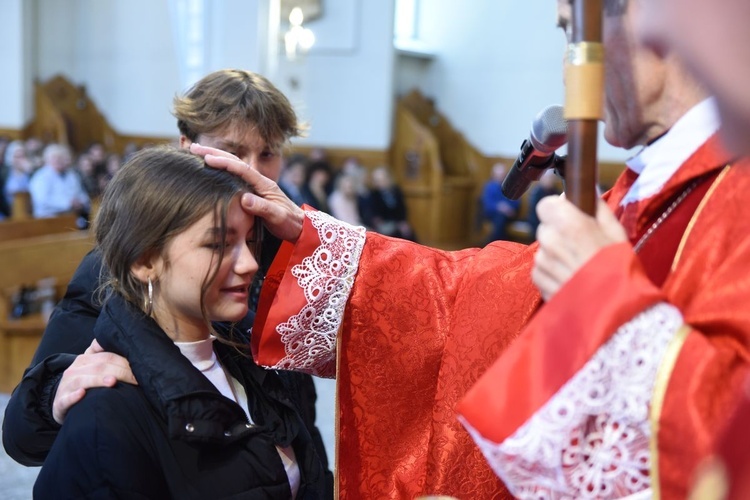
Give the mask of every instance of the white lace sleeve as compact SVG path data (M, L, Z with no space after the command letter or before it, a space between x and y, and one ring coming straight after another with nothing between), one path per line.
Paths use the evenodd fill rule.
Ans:
M548 402L511 436L499 444L488 441L462 419L496 474L502 479L513 495L519 498L549 499L620 498L650 489L650 438L649 411L657 372L670 342L682 324L682 316L676 308L667 304L659 304L642 313L623 326L595 354L574 377L559 390Z
M306 215L316 229L321 243L311 256L304 258L301 264L294 266L291 272L304 292L306 305L286 322L275 327L285 347L285 357L271 368L302 371L323 377L335 377L336 337L344 316L345 307L352 289L365 240L365 229L339 221L322 212L306 211Z

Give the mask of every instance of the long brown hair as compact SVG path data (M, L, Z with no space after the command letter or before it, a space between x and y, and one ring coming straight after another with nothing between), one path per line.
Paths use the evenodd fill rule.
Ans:
M104 292L115 292L146 312L144 305L146 294L145 285L131 273L132 266L144 257L160 256L166 259L165 249L170 240L209 213L213 212L222 242L226 235L226 219L228 207L233 198L251 189L241 179L226 172L207 167L202 159L186 151L165 147L144 149L133 155L108 184L93 226L97 246L104 263ZM210 331L215 334L207 315L204 300L206 291L213 281L224 256L224 247L220 246L213 267L201 285L201 312ZM258 257L261 223L256 223L255 227L256 245L252 252Z

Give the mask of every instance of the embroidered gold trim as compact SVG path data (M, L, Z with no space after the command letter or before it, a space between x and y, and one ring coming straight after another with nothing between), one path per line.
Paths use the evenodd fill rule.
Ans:
M674 272L679 262L687 241L698 219L704 208L721 182L727 174L731 166L732 165L726 165L722 171L717 177L701 201L690 220L682 237L673 261L670 272Z
M684 323L678 330L673 338L670 342L664 355L656 377L650 411L651 429L650 445L651 455L651 485L653 492L653 499L657 500L660 498L658 440L659 432L659 423L669 381L678 357L691 330L691 328Z
M339 464L340 452L339 448L340 440L340 411L339 390L340 374L341 360L342 340L343 326L344 322L342 321L337 332L336 349L336 366L335 389L335 400L334 409L335 413L334 426L335 430L334 441L334 468L333 472L334 478L334 499L338 500L340 497L340 476L339 471L341 470Z

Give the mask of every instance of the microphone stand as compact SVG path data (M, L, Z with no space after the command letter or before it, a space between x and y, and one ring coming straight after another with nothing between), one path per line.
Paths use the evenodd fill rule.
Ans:
M602 42L602 0L570 0L572 7L572 35L565 58L566 85L564 114L568 124L568 153L565 168L565 185L566 197L580 209L590 215L594 215L596 207L596 163L598 121L603 118L604 60L604 52Z

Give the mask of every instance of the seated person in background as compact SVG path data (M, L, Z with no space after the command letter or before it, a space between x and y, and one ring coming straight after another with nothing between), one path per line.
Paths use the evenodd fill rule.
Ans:
M128 142L125 146L123 152L123 161L126 161L130 159L130 157L141 149L142 149L139 145L134 142Z
M9 145L11 141L10 139L4 136L0 136L0 172L3 172L7 170L5 163L5 154Z
M293 202L299 206L307 202L303 193L307 171L307 160L305 156L300 154L296 154L290 156L287 160L280 176L279 182L279 186L282 190Z
M66 146L59 144L49 144L44 151L44 165L34 173L29 183L34 217L50 217L66 213L75 213L83 216L87 215L90 201L79 176L71 167L72 161L70 149Z
M368 193L367 184L367 178L368 174L367 170L359 161L356 157L350 156L345 159L341 168L341 172L351 177L354 182L357 193L361 199L366 198Z
M94 164L90 157L86 154L79 155L79 157L74 167L77 171L81 179L81 183L90 199L96 198L101 194L101 190L99 188L97 177L94 168Z
M306 203L320 211L330 213L330 209L328 205L328 198L330 190L330 185L332 177L332 171L330 166L327 162L321 161L315 161L309 165L307 170L305 184L303 188L303 195Z
M203 160L182 150L154 148L134 155L105 193L95 225L96 242L108 274L100 297L104 305L95 327L96 340L102 347L127 359L140 385L119 384L112 388L95 389L69 412L65 423L42 468L34 488L34 497L221 498L248 495L254 498L322 498L325 486L324 468L296 408L289 403L278 375L254 365L247 347L247 324L234 325L247 317L249 286L259 267L255 257L260 248L261 224L240 208L240 198L249 186L233 175L205 167Z
M327 151L321 147L316 147L309 151L309 158L311 162L318 162L327 164L330 169L330 164Z
M530 225L531 230L531 234L535 237L537 229L540 223L536 210L536 206L541 199L547 196L558 195L562 192L559 187L558 177L552 169L546 171L534 185L529 192L529 199L527 220Z
M75 169L81 179L81 184L85 190L90 200L94 199L101 194L99 190L99 185L94 174L94 163L87 154L83 154L78 157L73 168Z
M394 182L390 172L386 167L382 166L375 169L372 173L372 186L363 211L363 217L365 224L377 232L389 236L416 241L416 237L407 219L407 210L402 191Z
M31 165L31 169L32 173L44 165L44 158L43 154L45 147L44 141L36 137L30 137L24 142L26 155Z
M0 220L4 219L10 216L10 205L8 205L6 197L3 195L5 184L8 174L9 169L5 164L4 160L5 158L5 154L10 143L8 139L4 137L0 137Z
M119 169L122 164L122 160L119 154L113 153L108 155L107 155L103 165L98 168L96 174L97 185L100 192L105 190L107 185Z
M328 200L331 215L340 220L356 226L363 226L363 222L360 209L362 201L357 191L357 181L352 175L342 172L337 177L335 183L335 187Z
M8 169L3 190L4 198L11 212L13 205L13 200L16 193L29 191L29 183L31 172L31 165L26 156L24 141L17 140L10 143L7 148L5 154L5 164Z
M509 200L502 192L502 184L507 172L507 167L504 163L498 162L492 168L490 180L485 184L482 195L481 202L484 218L490 221L492 225L492 231L485 243L489 243L493 241L504 240L508 239L506 228L507 224L517 216L520 206L520 200Z
M94 170L97 175L101 173L106 171L106 162L107 152L103 144L98 142L92 142L86 150L85 154L90 157L94 165Z

